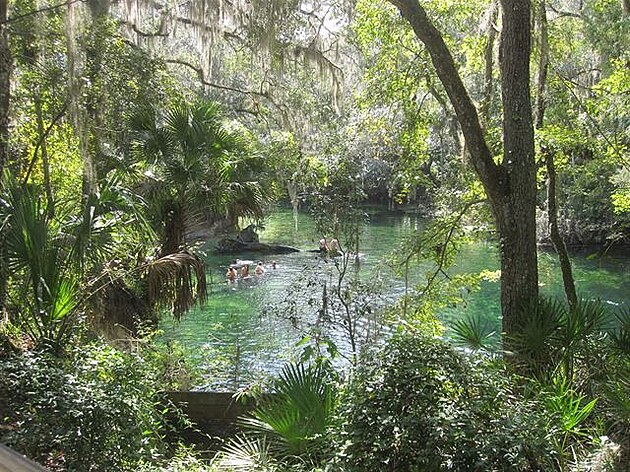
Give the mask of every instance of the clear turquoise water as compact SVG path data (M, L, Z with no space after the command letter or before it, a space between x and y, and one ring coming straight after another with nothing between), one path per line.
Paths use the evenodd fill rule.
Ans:
M308 215L299 214L297 225L290 210L278 210L269 217L264 230L259 231L261 242L293 245L303 251L297 253L262 257L256 254L222 255L213 254L211 241L207 248L208 280L211 292L207 304L190 312L178 324L165 317L163 321L164 340L177 341L193 361L201 367L204 379L199 388L214 389L232 389L241 387L280 369L282 365L296 355L295 345L307 331L305 325L296 324L283 315L284 303L292 297L290 289L311 273L331 273L332 266L308 250L315 248L320 237ZM589 298L598 298L612 305L630 303L630 254L617 252L597 258L585 252L573 256L574 274L580 295ZM383 212L372 212L361 239L360 274L365 280L382 268L381 259L396 249L402 237L424 224L417 216ZM444 310L439 315L447 325L452 320L467 314L479 315L486 319L499 331L500 327L499 286L497 282L483 281L479 290L467 295L465 302ZM451 273L476 272L499 269L497 250L493 243L474 243L463 247ZM539 254L539 267L541 290L544 294L562 296L562 284L555 254L542 250ZM241 259L263 260L268 271L262 276L231 284L225 281L226 266L237 257ZM404 280L387 272L383 272L387 283L383 297L392 301L404 293ZM308 289L299 291L298 309L304 309L305 317L314 310L308 306ZM428 266L415 265L411 277L420 282ZM277 270L269 267L272 260L277 261Z

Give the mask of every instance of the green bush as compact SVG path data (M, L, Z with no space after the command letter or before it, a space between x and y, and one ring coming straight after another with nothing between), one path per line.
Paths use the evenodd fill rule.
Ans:
M8 426L0 440L53 470L70 470L81 471L104 470L112 471L128 469L139 460L148 460L157 456L165 446L161 434L165 424L159 393L154 387L151 368L136 356L118 351L110 347L95 344L76 350L63 359L40 353L27 353L0 360L0 411L2 422Z
M335 462L340 469L347 471L395 471L514 471L556 470L556 466L545 435L545 423L538 413L537 405L517 399L511 394L506 376L486 364L478 363L441 340L422 336L399 335L393 338L378 355L366 358L351 382L342 401L338 427L333 433L336 453Z

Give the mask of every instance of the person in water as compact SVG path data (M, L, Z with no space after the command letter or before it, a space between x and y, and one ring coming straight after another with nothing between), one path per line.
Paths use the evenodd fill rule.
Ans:
M249 277L249 265L247 264L241 268L241 277L244 278Z
M255 270L255 274L259 276L263 275L265 273L265 269L262 261L259 261L258 265L257 265Z
M327 253L329 251L329 247L327 241L325 237L322 237L319 242L319 251L323 253Z
M341 252L339 243L338 239L334 238L333 238L330 243L328 253L333 256L337 255Z
M275 260L274 259L271 263L272 270L273 269L277 269L277 264Z
M234 267L232 267L230 266L227 271L226 274L228 281L232 282L236 280L238 274Z

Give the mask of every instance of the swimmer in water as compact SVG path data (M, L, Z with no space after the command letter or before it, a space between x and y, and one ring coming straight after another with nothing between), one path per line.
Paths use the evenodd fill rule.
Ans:
M236 280L238 274L237 273L234 267L229 267L226 273L226 279L227 277L228 281L233 282Z

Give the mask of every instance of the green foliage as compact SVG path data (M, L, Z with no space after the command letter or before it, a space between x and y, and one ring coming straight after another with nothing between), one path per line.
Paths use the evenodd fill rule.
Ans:
M487 318L477 315L458 319L453 322L451 326L454 344L476 350L492 351L494 345L496 332L490 324Z
M52 221L39 193L39 189L32 186L21 188L10 182L11 178L8 174L3 176L2 197L0 209L0 236L7 248L2 254L2 277L6 283L15 282L11 287L20 310L13 321L38 345L58 352L72 335L76 320L72 319L77 313L80 298L78 280L79 273L76 269L72 245L68 248L59 227ZM68 237L74 236L69 232Z
M275 458L270 449L270 445L264 436L262 437L251 438L246 436L237 436L229 442L223 450L215 458L213 462L216 466L216 470L230 472L275 472L281 469L280 462Z
M334 386L331 367L325 363L315 364L290 364L284 367L278 378L272 382L270 392L260 399L261 403L252 413L250 418L243 418L241 424L248 429L268 435L271 449L282 457L297 456L316 458L323 448L326 430L329 425L335 402L336 392Z
M143 229L150 234L140 213L138 199L119 187L115 178L110 182L104 182L100 192L87 198L79 208L69 204L67 209L61 204L54 206L44 198L41 187L33 184L22 185L7 174L3 180L0 202L0 236L6 249L1 254L3 259L1 276L8 289L8 305L11 321L36 345L60 352L82 324L86 302L105 285L101 280L104 262L116 255L128 255L129 239L142 240L136 236Z
M218 469L210 465L206 461L199 457L199 454L192 448L180 446L173 456L163 460L157 461L154 460L141 463L136 469L139 472L214 472Z
M623 38L628 38L630 35L630 22L628 19L628 15L623 13L621 2L613 0L588 0L585 5L585 15L586 21L584 27L584 32L590 42L602 54L608 57L617 58L627 56L627 48Z
M321 183L325 174L325 167L322 162L318 160L316 156L310 155L303 152L294 134L287 132L272 132L264 144L263 149L264 154L268 156L265 162L265 171L276 185L281 186L276 190L281 197L286 191L292 204L297 204L299 195L307 194Z
M544 401L548 411L553 418L550 423L557 426L560 433L553 438L558 442L558 447L560 451L567 451L571 440L576 442L585 438L589 439L591 431L586 426L586 420L591 414L597 402L597 399L587 400L585 395L581 395L574 390L571 386L571 382L560 376L553 378L551 389L544 396Z
M259 404L251 414L240 419L240 424L244 429L243 434L230 439L225 446L212 461L213 470L274 472L281 470L312 470L323 458L323 453L327 448L326 433L331 421L336 398L335 376L331 366L325 362L306 364L292 364L285 366L278 378L274 379L265 393L257 393L253 396Z
M555 372L561 372L565 379L574 379L578 374L582 381L597 372L593 369L601 368L602 358L610 348L610 332L614 333L612 339L625 337L623 325L615 321L600 301L580 300L575 307L569 308L557 301L542 298L536 306L525 309L519 326L513 340L518 355L515 360L524 370L529 375L544 381L551 378Z
M451 207L449 211L444 211L403 239L397 249L388 256L386 263L399 275L405 278L405 295L398 305L401 310L391 312L400 320L396 324L407 324L412 325L428 321L445 308L454 306L463 302L467 293L479 289L482 280L497 280L497 274L487 270L476 273L457 273L453 270L458 252L468 243L476 238L487 236L486 228L481 225L469 225L472 209L484 200L475 199L476 190L472 189L463 195L458 195L457 207ZM421 271L423 277L419 280L412 275Z
M140 460L155 459L164 449L165 408L156 385L152 368L139 358L99 344L92 344L72 351L66 358L51 357L46 354L30 352L0 360L0 408L3 422L9 427L3 431L2 441L19 451L45 465L51 470L129 470Z
M514 345L519 355L512 359L521 372L530 378L530 384L536 396L546 403L549 419L549 427L555 430L552 443L563 463L572 455L578 456L598 441L603 432L624 448L630 434L630 420L629 411L630 386L625 380L630 373L630 360L628 348L629 331L627 308L611 314L602 302L581 300L571 309L555 301L541 300L536 306L524 311L521 325L514 339Z
M261 218L264 198L254 172L258 157L248 145L243 130L230 127L224 122L222 112L218 104L200 100L192 104L176 103L166 110L163 117L155 107L147 106L139 108L130 121L133 136L129 157L139 169L144 171L147 200L151 201L150 212L162 238L162 254L173 254L185 245L185 232L198 222L204 212L227 215L235 223L239 217Z
M536 412L540 405L517 399L510 390L505 373L493 370L488 364L479 363L456 351L443 341L419 335L398 335L389 341L376 356L370 354L356 372L341 402L342 406L338 414L339 426L334 432L336 461L339 468L346 471L385 470L407 471L474 470L494 471L511 470L556 470L548 444L543 418Z

